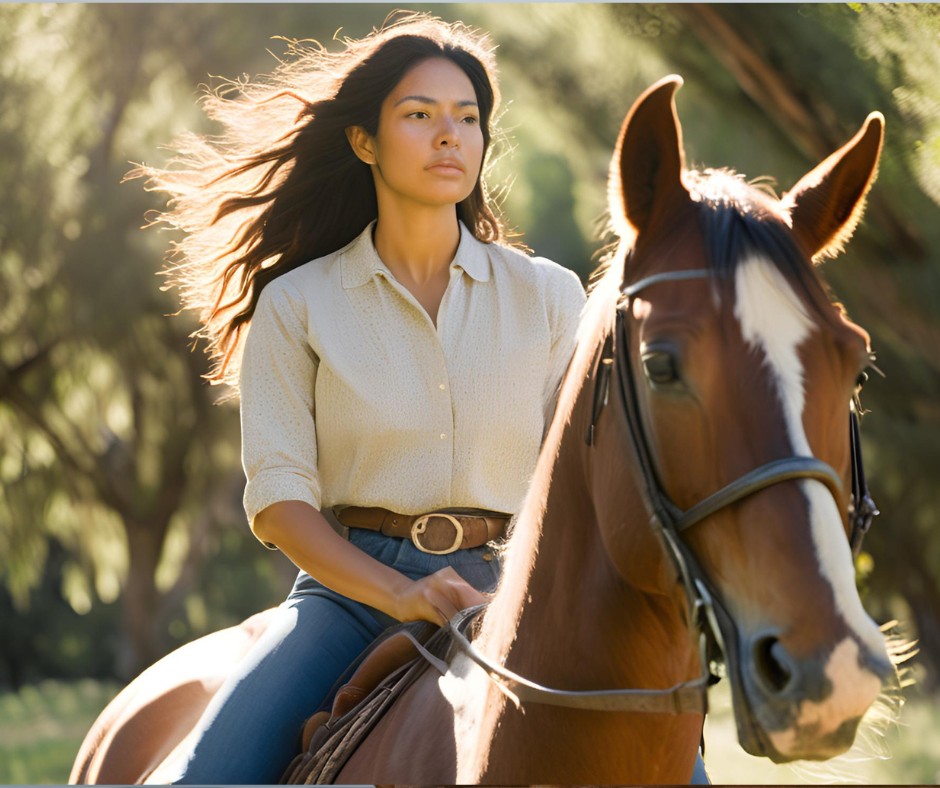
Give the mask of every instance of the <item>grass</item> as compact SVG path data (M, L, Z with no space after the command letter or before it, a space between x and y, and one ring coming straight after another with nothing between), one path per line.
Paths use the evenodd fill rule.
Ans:
M18 692L0 693L0 784L67 784L72 764L81 742L94 719L120 688L117 684L90 680L62 682L52 680L22 687Z
M706 727L706 765L712 782L726 784L816 784L820 783L893 784L937 784L940 780L940 707L933 699L917 697L913 692L903 709L899 724L892 725L881 735L869 731L859 736L859 741L848 754L828 762L779 765L747 755L737 744L727 682L721 682L710 694L711 711ZM80 744L91 723L120 687L115 683L84 680L73 682L46 681L14 692L0 693L0 784L65 784Z
M910 688L898 722L881 724L864 722L850 752L825 762L797 762L792 764L776 765L767 759L750 756L741 749L737 742L728 682L724 680L709 693L710 711L705 730L706 751L705 762L711 780L716 783L762 785L785 784L853 784L924 785L940 783L940 749L935 745L940 739L940 708L934 699L920 697Z

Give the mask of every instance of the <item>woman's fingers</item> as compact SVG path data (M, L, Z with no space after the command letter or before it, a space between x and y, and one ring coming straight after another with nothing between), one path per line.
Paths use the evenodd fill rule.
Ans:
M462 600L465 593L465 587L473 589L449 566L429 577L430 602L440 618L437 623L443 626L463 608Z
M437 572L414 582L407 590L401 602L402 613L401 620L426 620L443 626L461 610L486 602L486 597L470 585L451 567L445 567Z
M437 623L440 626L446 626L449 621L455 616L458 611L451 606L445 606L435 606L434 609L437 615L437 620L433 623Z

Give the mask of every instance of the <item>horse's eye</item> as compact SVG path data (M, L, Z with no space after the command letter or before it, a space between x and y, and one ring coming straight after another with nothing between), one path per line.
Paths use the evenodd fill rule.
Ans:
M668 385L676 382L680 379L677 360L672 353L660 350L646 352L642 357L645 374L650 382L657 385Z
M858 376L855 383L856 390L860 390L867 381L868 381L869 377L868 372L862 371Z

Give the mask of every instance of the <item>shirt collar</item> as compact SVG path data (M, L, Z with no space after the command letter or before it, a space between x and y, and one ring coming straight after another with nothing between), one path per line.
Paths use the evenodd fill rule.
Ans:
M372 238L372 234L375 223L373 220L364 231L341 252L342 283L345 290L363 285L379 273L392 277L391 272L376 252ZM456 254L451 264L460 268L476 281L485 282L490 279L490 263L485 244L474 237L462 222L458 222L460 230L460 240Z

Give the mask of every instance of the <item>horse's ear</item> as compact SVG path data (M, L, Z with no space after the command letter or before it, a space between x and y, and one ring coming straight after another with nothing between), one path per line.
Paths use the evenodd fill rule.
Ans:
M817 262L836 256L851 237L864 211L866 195L875 179L884 136L884 116L879 112L873 112L868 117L859 132L849 141L802 178L782 200L783 205L789 209L794 233L806 253Z
M646 90L636 101L623 122L612 158L608 183L608 202L612 221L621 236L642 231L647 224L658 202L682 186L681 179L684 158L681 129L675 109L674 94L683 83L681 76L673 75L662 79Z

